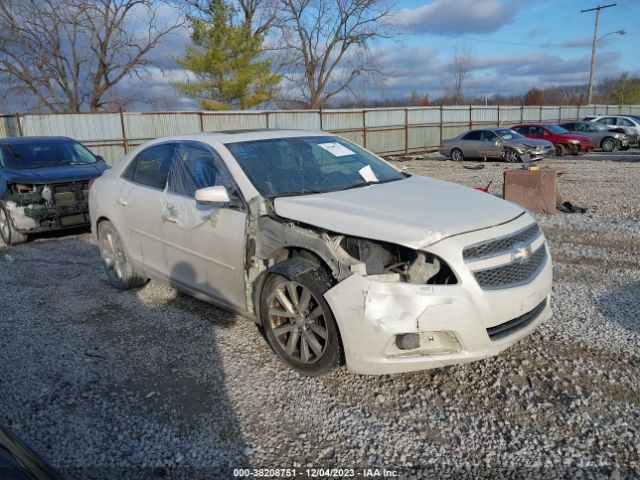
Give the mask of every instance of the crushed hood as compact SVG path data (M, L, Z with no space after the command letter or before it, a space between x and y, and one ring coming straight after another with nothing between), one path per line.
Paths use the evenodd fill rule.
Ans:
M505 145L514 146L521 145L525 145L531 147L542 147L553 146L553 144L547 140L528 138L518 138L520 139L507 140L502 143Z
M279 216L338 233L393 243L416 249L423 248L449 236L490 227L510 221L523 213L522 207L498 198L492 195L453 183L417 176L413 176L406 179L342 191L300 196L276 198L274 204L276 212Z

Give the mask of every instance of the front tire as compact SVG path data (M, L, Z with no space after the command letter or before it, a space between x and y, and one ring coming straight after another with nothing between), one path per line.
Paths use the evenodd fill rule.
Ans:
M519 153L514 149L509 148L505 152L504 158L507 163L518 163L522 162L521 155L520 157Z
M464 155L462 151L458 148L455 148L451 150L451 158L453 161L460 162L464 160Z
M0 205L0 236L6 245L18 245L26 242L28 238L27 235L17 231L13 225L9 213L3 205Z
M601 143L601 147L604 152L612 152L616 149L617 145L617 143L615 139L611 137L607 137L603 139Z
M341 343L335 319L324 297L324 293L333 285L332 277L323 268L319 267L299 275L292 280L273 273L266 281L261 293L260 304L260 316L266 339L279 358L286 364L301 373L310 376L322 375L341 364Z
M121 238L114 226L110 221L105 220L99 223L98 228L98 241L103 267L110 285L119 290L127 290L144 285L148 280L138 271L129 258Z
M555 150L556 156L561 157L565 155L566 153L566 148L564 145L560 144L556 144L555 146Z

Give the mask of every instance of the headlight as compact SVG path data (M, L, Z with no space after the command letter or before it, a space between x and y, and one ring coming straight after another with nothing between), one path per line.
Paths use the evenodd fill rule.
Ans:
M376 241L353 237L344 237L339 244L347 254L364 264L368 275L396 274L401 281L418 284L453 284L458 283L455 275L447 263L439 257L428 252L419 251L390 243Z

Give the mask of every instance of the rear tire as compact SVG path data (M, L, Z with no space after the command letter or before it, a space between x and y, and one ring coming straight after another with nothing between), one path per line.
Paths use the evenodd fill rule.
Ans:
M454 161L459 162L464 161L464 155L462 151L458 148L455 148L451 150L451 159Z
M324 294L334 283L330 274L320 267L304 273L290 280L279 274L272 274L266 281L260 295L260 317L267 341L278 357L286 364L300 373L310 376L321 375L340 365L342 356L342 348L336 322L329 306L324 298Z
M565 155L566 153L566 148L564 145L560 144L556 144L555 146L555 150L556 156L561 157Z
M138 271L129 258L122 240L114 226L110 221L106 220L99 223L98 228L98 241L103 267L110 285L119 290L127 290L144 285L148 280Z
M25 243L28 239L27 235L17 231L13 225L9 214L4 205L0 205L0 236L6 245L16 245Z
M615 139L611 137L605 137L601 142L601 147L604 152L612 152L616 149L617 145L617 143Z

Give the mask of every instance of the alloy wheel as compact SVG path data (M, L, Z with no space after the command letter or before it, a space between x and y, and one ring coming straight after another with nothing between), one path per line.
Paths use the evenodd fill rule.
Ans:
M114 236L112 232L108 231L102 236L100 244L101 248L101 256L109 272L113 274L118 280L122 280L124 275L125 259L123 250L119 240Z
M616 142L612 139L611 138L607 138L603 141L602 145L602 149L606 152L610 152L614 151L616 146Z
M267 299L269 325L279 347L291 360L306 364L313 364L320 360L327 348L329 341L329 336L325 314L321 305L309 289L298 282L285 280L276 286Z

